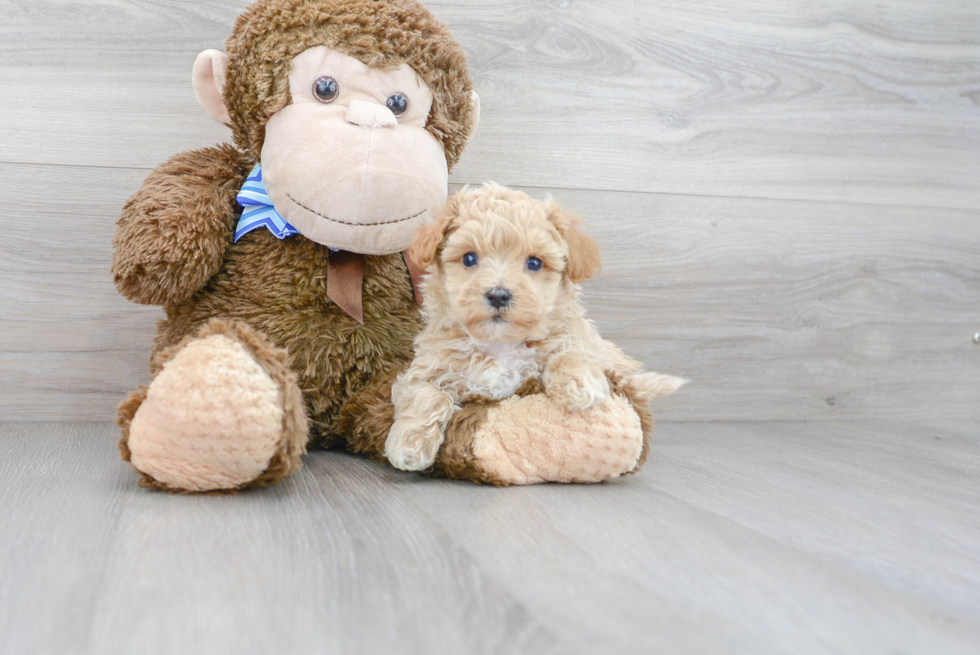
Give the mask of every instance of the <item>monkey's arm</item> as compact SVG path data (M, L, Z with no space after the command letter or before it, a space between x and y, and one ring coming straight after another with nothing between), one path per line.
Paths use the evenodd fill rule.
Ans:
M253 163L228 143L217 147L180 153L155 169L147 178L140 189L124 206L113 241L114 255L111 269L117 289L129 299L140 304L169 305L182 301L201 288L220 269L239 214L236 196Z

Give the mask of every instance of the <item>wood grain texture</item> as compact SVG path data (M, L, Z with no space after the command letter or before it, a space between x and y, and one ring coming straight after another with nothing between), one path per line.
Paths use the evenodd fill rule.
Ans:
M137 488L135 473L115 456L116 429L108 424L2 424L0 437L0 653L235 653L651 653L976 653L980 647L980 631L974 619L980 600L980 492L980 446L974 424L928 428L886 424L740 423L669 425L660 430L644 472L610 484L499 489L421 478L355 457L323 452L305 457L305 468L280 486L234 496L173 497Z
M483 125L453 178L457 184L492 179L541 195L548 191L587 218L605 253L605 274L586 287L587 304L604 333L650 367L690 377L695 383L658 405L663 417L675 421L814 419L980 420L979 349L969 340L980 324L980 8L969 3L849 3L839 0L791 7L769 0L740 3L548 1L477 3L434 0L430 4L466 47L483 101ZM120 397L147 379L148 347L160 309L132 306L116 294L109 279L110 241L119 209L152 167L176 152L227 139L228 133L197 109L189 82L190 64L201 49L220 46L247 0L88 0L84 2L0 0L0 231L0 418L109 420Z
M143 491L115 451L116 429L106 423L46 427L5 425L0 430L0 615L0 652L7 653L265 653L569 653L561 637L547 629L504 589L474 566L473 561L408 498L392 494L361 460L328 456L310 459L304 473L260 495L177 497Z
M459 182L495 181L515 185L753 197L812 199L975 208L980 200L980 44L980 7L973 3L855 3L838 0L789 6L776 0L754 0L738 3L508 0L491 3L435 1L429 3L467 49L484 109L482 127L457 172ZM201 49L221 46L245 0L219 2L91 0L85 3L5 0L0 36L0 77L5 88L0 103L0 161L149 168L177 151L225 139L227 133L196 109L188 80L192 61Z
M694 383L657 405L669 421L891 418L921 420L980 419L979 350L970 339L980 324L980 226L973 212L847 204L552 190L565 205L586 217L604 252L604 274L585 285L585 302L603 333L651 368L689 377ZM0 165L0 178L22 191L0 209L6 236L0 248L0 418L109 420L117 402L137 384L147 382L148 348L160 310L130 304L115 292L108 272L116 211L142 180L142 171L61 167ZM48 217L43 226L20 218L42 213ZM545 190L529 189L541 198Z

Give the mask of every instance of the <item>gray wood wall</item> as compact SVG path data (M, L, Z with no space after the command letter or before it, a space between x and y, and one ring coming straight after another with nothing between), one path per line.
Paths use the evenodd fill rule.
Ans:
M722 3L670 0L430 0L467 51L484 112L481 128L452 178L454 185L492 180L556 198L585 216L605 252L605 272L585 289L590 311L604 333L650 366L694 379L694 383L658 405L663 419L676 421L822 419L980 420L980 347L972 343L980 315L980 2L742 0ZM222 45L246 0L0 0L0 419L110 419L121 396L147 378L148 347L160 310L132 305L116 294L109 278L110 242L119 208L151 168L175 152L223 141L229 134L197 108L189 81L191 64L199 50Z

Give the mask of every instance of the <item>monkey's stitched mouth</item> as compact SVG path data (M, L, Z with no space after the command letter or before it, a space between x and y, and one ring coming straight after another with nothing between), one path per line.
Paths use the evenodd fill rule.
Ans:
M297 200L287 193L288 198L297 205L306 210L329 221L349 226L360 227L372 227L395 224L411 220L417 217L426 211L426 208L410 216L393 220L374 223L356 223L335 219L325 215L305 205Z

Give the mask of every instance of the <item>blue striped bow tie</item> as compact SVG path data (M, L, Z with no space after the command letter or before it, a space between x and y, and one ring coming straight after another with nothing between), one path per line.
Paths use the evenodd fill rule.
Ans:
M300 233L297 229L284 220L275 209L266 189L262 174L260 162L252 169L236 199L239 205L243 207L242 215L237 225L234 238L235 242L250 231L264 227L270 230L277 238L282 239Z

